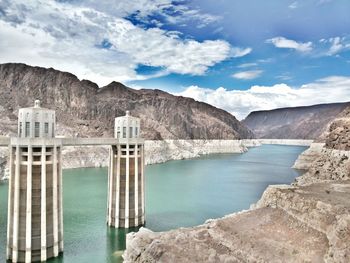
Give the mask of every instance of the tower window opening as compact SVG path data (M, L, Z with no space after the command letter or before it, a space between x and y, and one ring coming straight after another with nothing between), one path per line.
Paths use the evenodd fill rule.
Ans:
M46 135L49 133L49 123L46 122L44 125L44 131Z
M131 127L129 127L129 138L132 138L133 136L133 128Z
M123 138L126 138L126 127L123 127Z
M22 122L20 122L19 125L19 137L22 137Z
M26 122L25 125L25 137L29 137L30 133L30 122Z
M35 137L39 137L40 133L40 123L39 122L35 122Z
M120 138L120 127L118 125L117 130L117 138Z

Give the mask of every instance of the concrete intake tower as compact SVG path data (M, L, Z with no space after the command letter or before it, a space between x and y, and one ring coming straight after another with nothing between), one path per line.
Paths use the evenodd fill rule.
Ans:
M9 146L9 162L10 174L8 198L7 243L7 259L13 262L31 262L44 261L57 256L63 251L62 160L61 149L65 146L97 146L106 145L110 146L108 177L107 225L118 228L128 228L143 225L145 221L144 166L144 140L140 138L140 119L130 116L128 111L125 116L115 118L115 138L55 138L55 110L40 108L40 101L35 101L34 107L19 109L18 118L18 137L10 137L0 140L0 146Z
M40 101L35 101L34 107L20 109L18 116L18 137L11 138L9 150L10 150L10 171L7 236L7 258L13 262L23 262L44 261L52 257L56 257L59 253L63 251L63 228L62 205L62 178L61 155L61 140L55 138L55 111L46 109L40 107Z
M108 197L107 224L116 228L126 228L139 226L144 224L145 220L144 179L144 140L140 138L140 119L130 116L128 110L125 116L115 118L115 136L118 140L118 144L110 147L110 161L108 175Z

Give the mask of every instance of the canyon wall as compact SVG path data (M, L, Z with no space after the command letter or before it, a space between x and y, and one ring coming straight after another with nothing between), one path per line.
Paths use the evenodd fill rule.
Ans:
M221 153L243 153L250 147L255 147L264 144L293 145L299 145L306 146L310 145L312 141L308 140L282 140L278 139L274 140L254 139L247 139L243 140L145 140L145 163L146 165L165 162L171 160L179 160L183 159L196 158L202 155ZM108 167L108 156L109 152L108 147L88 146L90 147L64 147L62 152L63 160L63 169L67 169L87 167ZM8 174L7 161L7 154L8 152L6 148L0 148L0 180L7 179Z
M253 138L253 134L246 126L242 124L231 114L223 110L193 99L180 96L175 96L163 91L147 89L135 90L117 82L113 82L103 88L88 80L79 80L75 75L50 68L33 67L23 64L7 63L9 64L0 64L0 135L13 135L17 133L17 116L19 108L33 106L34 100L39 99L43 107L56 110L57 124L57 134L68 137L112 137L114 129L114 118L125 114L128 109L130 114L141 119L141 136L146 139L234 139Z
M330 104L325 104L309 106L286 108L281 108L272 110L260 111L254 111L249 114L243 122L248 128L252 130L257 138L292 139L316 139L327 130L329 125L350 103L334 103Z
M247 150L245 143L240 140L145 140L145 163L146 165L165 162L171 160L178 160L183 159L196 158L202 155L218 153L241 153ZM103 147L89 146L87 147L64 147L62 153L62 165L63 169L90 167L108 167L109 147ZM3 147L0 151L0 180L7 179L8 174L7 161L7 149ZM248 143L249 147L260 145L258 141L252 141Z
M144 228L138 232L127 235L127 248L123 255L125 262L263 262L324 262L345 263L349 262L350 253L350 151L348 144L350 137L348 130L350 119L350 110L335 121L324 134L325 144L314 144L304 153L298 159L294 166L307 171L291 185L276 185L268 187L259 201L251 206L250 210L232 214L219 219L209 220L202 225L190 228L182 228L170 231L156 233Z

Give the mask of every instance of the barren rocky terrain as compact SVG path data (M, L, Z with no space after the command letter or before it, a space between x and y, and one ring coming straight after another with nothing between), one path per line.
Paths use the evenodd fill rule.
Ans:
M329 125L350 103L334 103L332 104L324 104L311 106L288 108L283 108L272 110L251 112L243 122L253 131L257 138L279 139L277 138L286 139L316 139L327 130Z
M127 249L123 256L126 262L277 262L349 262L350 252L350 154L348 146L350 135L347 128L350 118L350 112L347 108L330 127L329 131L325 133L326 145L315 145L297 160L296 166L302 166L307 171L291 185L284 185L270 186L264 193L261 199L248 211L232 214L220 219L208 220L205 224L191 228L186 228L165 232L155 233L146 229L142 229L137 233L127 235Z
M18 108L32 106L36 98L42 101L42 106L56 110L58 134L68 136L94 137L103 136L113 136L114 118L125 114L125 110L130 110L131 114L141 118L142 137L146 139L230 139L253 138L253 133L242 124L231 114L208 104L196 101L192 99L173 95L159 90L135 90L117 82L113 82L106 86L101 88L91 81L78 79L75 75L50 68L33 67L23 64L0 64L0 136L17 133L17 116Z

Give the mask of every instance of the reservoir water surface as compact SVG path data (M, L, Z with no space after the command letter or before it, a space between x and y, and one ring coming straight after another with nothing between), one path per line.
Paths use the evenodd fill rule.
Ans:
M299 173L291 167L297 157L307 147L293 146L264 145L260 147L252 148L247 152L242 154L216 154L188 160L172 161L162 164L151 165L146 167L146 227L157 232L182 227L198 225L211 218L216 218L248 208L259 199L268 185L273 184L290 184ZM47 262L54 263L110 263L121 262L120 254L125 247L125 230L117 230L106 227L107 179L107 168L102 168L69 169L63 171L64 225L64 254L58 258ZM7 189L8 183L1 183L0 188L0 262L5 262L6 254ZM137 231L132 229L128 231Z

